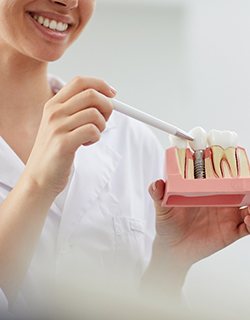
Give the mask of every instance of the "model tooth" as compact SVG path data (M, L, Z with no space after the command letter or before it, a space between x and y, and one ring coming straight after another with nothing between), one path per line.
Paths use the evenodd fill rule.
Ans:
M188 148L187 150L186 148L186 156L185 169L185 173L184 175L186 179L194 179L194 164L193 155L192 151Z
M236 148L238 144L238 136L236 132L228 131L221 131L213 129L214 130L210 130L208 134L208 144L211 146L218 145L222 147L224 149L231 147Z
M223 176L223 178L230 178L232 177L232 173L230 169L229 163L224 159L223 159L221 163L221 168Z
M175 136L170 136L169 139L170 139L170 143L172 147L176 147L176 157L178 161L179 170L183 178L185 177L185 167L186 155L187 141Z
M238 147L236 150L236 155L237 159L238 167L239 176L242 177L249 177L250 175L250 166L247 154L246 153L245 149Z
M228 177L230 173L230 177L237 177L238 175L236 156L235 154L238 141L238 137L237 133L230 131L209 130L211 131L208 134L208 143L211 148L212 152L212 158L216 174L220 177Z
M221 162L224 156L224 149L221 147L217 145L213 146L211 146L212 155L212 159L213 165L215 172L219 178L222 178L223 176L221 169Z
M205 170L206 178L218 178L218 176L215 172L212 160L212 152L211 148L207 148L205 151Z
M238 176L238 172L236 156L236 148L230 147L226 149L225 148L224 154L231 171L231 175L232 177L236 177Z
M189 132L192 137L193 135L194 139L192 142L189 142L190 147L195 151L200 150L205 150L207 146L207 132L201 127L195 127Z

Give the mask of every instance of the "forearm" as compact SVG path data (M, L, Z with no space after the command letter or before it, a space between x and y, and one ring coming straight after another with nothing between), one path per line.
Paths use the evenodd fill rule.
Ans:
M14 297L19 286L26 272L36 245L42 230L47 213L53 201L54 197L47 192L45 188L42 188L36 184L24 174L0 206L0 286L10 300Z
M143 277L141 286L144 291L160 297L178 301L181 297L182 286L183 286L187 272L189 267L176 258L174 251L170 252L166 245L166 241L160 237L156 237L153 246L152 257L149 265Z

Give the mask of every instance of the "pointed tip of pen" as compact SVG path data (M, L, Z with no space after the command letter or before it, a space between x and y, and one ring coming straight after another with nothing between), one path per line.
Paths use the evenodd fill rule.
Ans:
M182 139L186 139L187 140L192 141L195 139L193 137L186 133L185 132L177 131L176 134L176 136Z

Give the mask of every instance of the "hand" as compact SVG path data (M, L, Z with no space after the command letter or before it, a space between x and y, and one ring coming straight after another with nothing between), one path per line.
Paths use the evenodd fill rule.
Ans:
M104 82L104 81L92 78L83 78L77 77L66 85L51 99L45 105L38 133L31 153L26 166L25 173L34 183L54 196L63 190L67 183L76 150L83 145L87 146L96 142L100 139L101 135L112 112L112 103L109 98L115 97L114 89Z
M188 268L194 263L206 257L227 246L250 233L250 216L247 209L240 210L239 208L171 208L161 207L161 202L164 194L165 184L161 179L150 186L149 191L155 203L156 213L156 223L157 237L169 252L171 259L175 259L180 263Z
M248 207L248 213L245 217L244 221L246 225L246 227L249 233L250 233L250 207Z

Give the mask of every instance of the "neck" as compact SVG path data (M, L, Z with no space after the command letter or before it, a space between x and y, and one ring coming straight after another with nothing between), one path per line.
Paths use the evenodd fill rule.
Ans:
M31 58L16 53L9 54L4 49L1 54L0 63L0 97L1 101L0 106L0 126L3 125L8 126L12 124L19 123L35 126L40 122L41 117L44 105L48 99L52 97L52 93L47 80L47 62L37 61Z

